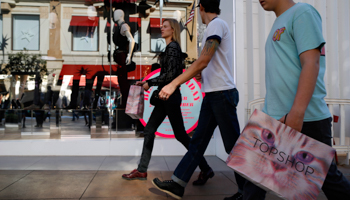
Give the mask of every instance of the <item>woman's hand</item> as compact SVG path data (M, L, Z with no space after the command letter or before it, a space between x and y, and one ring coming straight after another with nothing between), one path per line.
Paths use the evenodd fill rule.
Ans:
M146 82L142 85L145 91L148 91L149 87L150 88L147 82Z
M172 95L176 88L177 87L173 84L171 83L163 87L161 91L159 93L159 98L163 100L168 100L170 96L171 95Z
M195 79L199 82L203 81L202 80L202 78L201 73L198 73L195 77Z
M145 81L137 81L136 84L138 86L142 86L147 82Z

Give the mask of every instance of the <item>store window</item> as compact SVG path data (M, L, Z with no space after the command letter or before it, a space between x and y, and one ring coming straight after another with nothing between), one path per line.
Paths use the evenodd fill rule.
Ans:
M158 18L151 18L150 21L150 35L151 41L150 39L151 45L151 52L156 53L165 51L166 44L165 40L161 37L161 26L160 19Z
M141 18L137 17L129 17L129 21L124 21L129 25L130 29L130 32L132 35L135 41L134 52L140 52L141 50ZM110 24L108 21L105 29L105 33L108 34L110 31ZM118 30L116 27L118 26L115 22L115 27L113 30L113 32Z
M99 45L98 41L99 35L98 31L99 23L99 19L98 17L78 16L72 16L72 19L70 23L70 27L72 34L72 50L75 51L98 51L98 47Z
M14 15L13 18L13 50L24 50L22 49L30 50L34 50L38 51L39 49L40 43L39 45L40 37L40 19L39 15Z
M3 44L2 46L3 38L3 29L2 31L3 24L2 20L2 16L0 13L0 50L3 50Z
M129 18L129 22L128 24L130 25L131 33L133 36L135 41L135 45L134 50L136 52L140 52L141 50L141 18L135 17L131 17Z

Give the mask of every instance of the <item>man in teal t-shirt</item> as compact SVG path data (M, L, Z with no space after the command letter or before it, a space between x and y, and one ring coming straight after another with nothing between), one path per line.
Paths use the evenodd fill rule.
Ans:
M324 100L326 93L323 77L325 72L325 41L322 35L322 22L321 17L315 8L308 4L304 3L299 3L295 4L293 0L259 0L261 6L267 11L273 11L277 16L267 40L265 49L266 59L266 92L265 105L263 111L269 115L304 134L330 146L332 145L331 140L332 136L331 131L331 115ZM332 163L322 188L328 199L348 199L350 195L350 183L337 168L336 164ZM243 200L249 199L256 200L265 199L265 191L251 183L247 182L244 188Z
M319 66L312 67L313 71L307 70L308 77L304 77L309 80L306 84L310 85L308 93L312 94L309 104L305 101L304 106L306 106L305 115L300 117L304 122L317 121L331 117L331 115L324 100L326 94L325 85L323 79L325 71L325 55L319 56L320 52L324 47L325 41L322 35L322 23L320 15L310 4L298 3L293 6L281 14L275 21L266 42L265 52L266 50L266 99L263 111L274 118L279 119L291 111L294 102L296 98L300 76L303 68L301 62L303 53L308 53L313 50L318 58L314 60L307 59L306 61L315 63L319 61ZM316 81L316 88L314 85ZM319 72L317 69L319 67Z

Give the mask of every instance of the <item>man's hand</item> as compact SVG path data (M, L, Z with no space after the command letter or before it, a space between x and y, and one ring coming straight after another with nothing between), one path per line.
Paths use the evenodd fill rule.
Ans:
M310 101L315 88L319 71L319 67L320 51L319 49L313 49L304 52L299 55L302 68L299 79L298 84L297 92L291 109L285 121L285 116L280 119L281 123L282 122L286 121L285 124L300 132L302 128L305 112Z
M202 78L201 73L198 73L195 77L195 79L199 82L203 81L202 80Z
M163 100L168 100L170 96L171 95L173 94L176 88L176 85L172 83L171 83L167 85L162 88L162 89L159 93L159 98Z
M146 82L142 85L145 91L148 91L149 87L150 88L147 82Z
M284 123L288 126L298 131L299 132L301 132L303 124L304 114L305 113L294 112L296 111L291 110L290 113L289 113L281 118L281 119L278 120L283 123Z

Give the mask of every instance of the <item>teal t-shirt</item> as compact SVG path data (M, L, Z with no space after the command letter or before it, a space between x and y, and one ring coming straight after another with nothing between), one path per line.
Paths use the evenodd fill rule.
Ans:
M318 121L324 119L329 118L331 115L324 100L326 93L324 81L325 67L325 60L324 47L325 41L322 34L322 22L321 17L315 8L308 4L304 3L297 3L278 17L275 21L266 42L265 50L266 58L266 70L265 74L266 88L266 92L265 103L263 111L274 118L279 119L289 112L293 104L297 90L301 69L301 65L299 55L305 51L318 48L322 51L320 59L320 68L315 89L310 102L305 113L304 121Z

